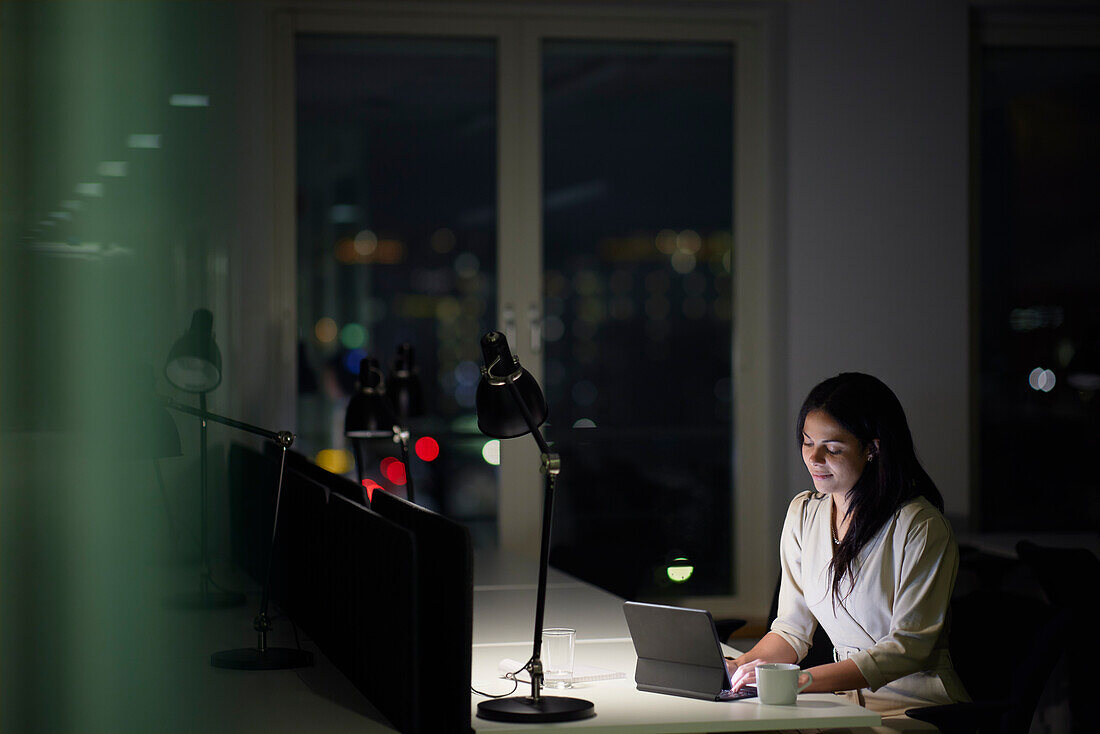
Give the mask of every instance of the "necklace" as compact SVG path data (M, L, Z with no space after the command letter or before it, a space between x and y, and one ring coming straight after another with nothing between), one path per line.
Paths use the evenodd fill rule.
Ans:
M836 520L836 508L834 504L831 509L830 528L833 544L838 546L840 542L838 535Z

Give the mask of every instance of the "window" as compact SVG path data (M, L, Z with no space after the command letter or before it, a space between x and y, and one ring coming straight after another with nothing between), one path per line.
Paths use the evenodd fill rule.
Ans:
M1100 216L1095 205L1100 196L1100 46L1053 44L1046 39L1006 39L995 34L985 38L978 57L978 217L980 345L980 488L977 516L987 531L1034 530L1094 530L1100 523L1100 501L1092 458L1100 451L1100 316L1096 295L1100 290ZM1016 508L1024 504L1029 508L1024 516Z
M770 439L779 392L770 388L774 330L767 307L743 309L738 303L768 304L775 268L769 241L767 161L768 130L760 20L738 20L730 11L687 19L653 9L622 21L586 19L567 10L544 15L468 9L450 14L299 13L283 15L276 41L288 60L275 104L298 128L276 121L276 137L295 145L297 160L276 183L282 202L295 204L297 243L280 242L283 257L295 260L299 339L304 351L302 391L297 422L311 453L342 448L342 413L355 362L365 352L386 362L398 342L413 341L432 409L412 434L431 432L442 452L431 468L412 463L419 501L470 524L478 544L537 554L543 487L533 440L515 439L499 443L500 467L490 468L499 446L476 431L471 401L483 332L504 330L521 362L541 381L552 408L546 435L563 457L552 549L554 563L628 597L735 600L758 606L775 585L772 564L750 563L750 549L770 540L767 493L739 488L771 486L777 463ZM382 262L382 253L402 252L401 262ZM354 475L348 454L339 467ZM754 358L737 362L738 349Z
M730 44L555 40L544 41L542 54L545 386L552 424L546 432L564 459L551 556L555 565L625 597L638 598L688 593L718 595L730 593L732 536L731 265L734 48Z

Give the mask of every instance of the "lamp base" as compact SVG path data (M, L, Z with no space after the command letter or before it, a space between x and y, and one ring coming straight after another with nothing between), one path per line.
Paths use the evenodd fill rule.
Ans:
M289 648L268 648L261 652L258 648L241 648L218 652L210 655L210 664L215 667L227 669L244 670L278 670L313 666L313 653L306 651Z
M171 608L188 610L211 609L225 609L244 605L246 601L245 595L237 592L208 591L185 592L169 596L165 601L165 605Z
M574 721L595 716L594 704L586 700L574 698L551 696L543 696L536 700L529 696L514 696L480 702L478 706L477 716L487 720L522 723L532 723Z

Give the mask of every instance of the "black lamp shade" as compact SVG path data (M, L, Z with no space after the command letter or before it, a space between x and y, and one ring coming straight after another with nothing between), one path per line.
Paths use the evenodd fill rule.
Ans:
M399 346L387 383L387 391L395 413L403 423L409 418L423 415L425 411L423 391L415 361L415 351L411 344L403 343Z
M186 392L197 393L205 393L217 387L222 377L222 366L221 355L213 336L212 321L212 313L206 309L197 309L193 314L191 325L187 332L175 343L170 351L164 370L166 379L175 387Z
M369 358L361 361L360 368L359 386L349 403L345 416L345 435L354 438L392 438L397 421L392 410L386 400L382 374L376 359Z
M523 416L507 381L512 382L531 415L535 427L541 426L547 419L548 407L538 382L519 363L512 355L503 334L491 332L482 338L482 349L486 364L476 391L476 408L479 431L488 436L501 439L517 437L531 432L531 428Z

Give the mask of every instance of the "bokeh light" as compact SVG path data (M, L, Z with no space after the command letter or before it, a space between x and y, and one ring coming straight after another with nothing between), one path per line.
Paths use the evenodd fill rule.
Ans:
M689 252L681 251L677 251L670 257L672 268L681 274L686 274L692 272L696 266L696 259L695 255Z
M456 274L460 277L467 278L471 278L479 273L480 264L479 259L472 253L467 252L459 255L455 258L454 267Z
M675 246L677 251L694 255L700 251L702 244L701 238L695 230L687 229L679 233L676 238L676 242Z
M430 242L431 247L436 253L444 254L454 249L456 241L455 235L453 231L447 228L440 228L431 235Z
M543 337L546 342L557 342L564 336L565 330L564 322L558 316L550 315L545 317L543 327Z
M666 255L670 255L676 250L677 238L677 233L670 229L663 229L656 234L655 243L657 250Z
M484 444L482 448L482 457L489 465L498 466L500 463L500 441L497 439L491 439Z
M340 331L340 340L344 347L353 350L363 346L366 340L366 330L362 325L353 322L345 325Z
M378 239L374 232L368 229L364 229L357 233L353 241L353 250L358 259L365 260L369 258L376 251L378 244Z
M346 354L343 365L346 371L353 374L358 375L361 361L367 357L366 352L362 349L353 349Z
M384 457L380 463L380 469L387 480L396 485L400 486L404 486L407 480L405 465L399 460L393 457Z
M353 464L353 458L350 452L344 449L325 449L318 452L314 458L314 462L322 468L335 474L341 475L349 471Z
M1030 372L1028 380L1031 388L1037 391L1049 392L1054 388L1056 381L1055 373L1051 370L1041 367L1037 367Z
M318 342L324 344L330 344L337 338L339 331L337 324L331 317L323 317L316 322L314 329L314 335Z
M417 457L423 461L428 462L434 461L439 456L440 450L438 442L433 438L429 436L423 436L416 441L414 449Z
M684 557L677 557L668 566L666 570L667 577L674 583L683 583L690 579L694 572L694 566Z

